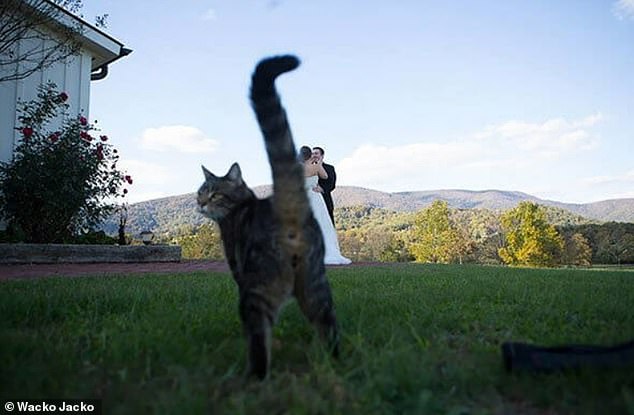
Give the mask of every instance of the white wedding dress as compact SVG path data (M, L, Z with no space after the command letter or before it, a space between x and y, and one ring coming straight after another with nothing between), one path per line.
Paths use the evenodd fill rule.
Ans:
M318 180L318 176L305 177L305 187L313 214L320 226L324 241L325 247L325 251L324 264L337 264L342 265L351 264L351 260L341 255L336 232L326 207L323 197L320 193L314 191L313 189L317 184Z

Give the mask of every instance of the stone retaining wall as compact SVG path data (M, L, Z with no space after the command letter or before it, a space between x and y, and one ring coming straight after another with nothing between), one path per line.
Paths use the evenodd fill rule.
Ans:
M79 245L57 244L0 244L0 263L9 264L48 263L130 263L159 262L181 262L181 247L173 245L139 245L129 246L107 245Z

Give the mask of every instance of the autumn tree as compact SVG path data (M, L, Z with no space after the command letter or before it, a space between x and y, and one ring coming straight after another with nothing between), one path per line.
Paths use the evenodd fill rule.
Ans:
M460 240L460 235L455 225L450 218L450 211L447 202L436 200L427 208L422 210L415 216L413 230L413 242L409 248L416 261L422 262L443 263L449 263L454 261L458 256L458 251L461 245Z
M414 259L409 251L405 236L403 233L391 233L390 235L389 244L383 249L378 258L380 262L408 262Z
M343 255L349 258L353 261L356 262L368 260L367 258L364 258L364 243L365 239L364 234L360 229L350 229L348 230L338 231L338 236L340 248Z
M581 234L587 239L592 250L592 263L597 264L619 264L626 263L630 264L634 263L634 223L609 222L601 224L587 224L565 228L565 234L569 234L577 232Z
M620 227L610 224L612 228L618 229L609 233L603 237L597 250L597 256L601 259L603 263L610 263L618 265L622 263L632 263L632 259L634 256L634 234L626 234L622 233Z
M504 213L501 218L502 227L505 237L505 244L499 251L499 255L506 264L512 265L535 266L555 266L561 255L564 243L556 228L546 221L544 208L534 203L526 201L521 203L516 207Z
M564 246L561 263L568 265L583 266L587 266L591 265L592 255L592 250L588 241L581 233L576 232L569 235L564 236Z
M206 223L197 228L194 234L184 235L175 240L182 248L182 254L184 258L191 259L203 259L224 260L224 251L218 226L214 223Z
M503 246L501 225L500 222L500 215L496 212L486 209L470 209L467 216L469 223L470 237L474 248L470 251L470 261L481 264L497 264L501 263L498 251Z
M408 249L409 245L409 230L413 221L413 214L407 213L400 213L370 206L349 206L335 209L335 216L338 229L339 244L343 255L350 258L354 261L407 262L413 259Z

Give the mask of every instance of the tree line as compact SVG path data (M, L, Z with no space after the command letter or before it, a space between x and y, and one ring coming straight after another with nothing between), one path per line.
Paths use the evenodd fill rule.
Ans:
M521 266L588 266L594 264L634 264L634 223L595 223L561 209L543 206L526 201L507 211L496 211L485 209L451 209L446 202L438 200L426 208L415 212L398 212L366 206L347 207L336 209L335 214L340 245L343 254L354 261L456 263L501 264ZM219 230L213 222L197 226L185 226L172 233L165 235L166 241L181 245L184 258L224 259Z

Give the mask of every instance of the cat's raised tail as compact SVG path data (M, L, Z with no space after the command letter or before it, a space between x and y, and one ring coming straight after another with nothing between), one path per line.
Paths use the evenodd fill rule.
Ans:
M288 248L287 252L293 257L303 257L303 250L306 249L303 234L303 227L310 213L310 205L304 189L304 168L297 158L297 154L288 120L275 86L275 80L279 75L293 70L299 66L300 62L298 58L292 55L285 55L266 58L259 62L252 76L250 99L263 135L270 164L272 169L273 183L273 200L275 212L280 220L281 228L281 243Z
M285 176L290 163L296 166L297 154L292 135L285 111L276 90L275 81L279 75L296 69L300 63L299 59L292 55L284 55L264 59L258 63L252 76L252 81L250 95L252 105L265 140L267 152L273 172L274 186L277 176Z

